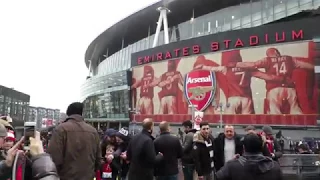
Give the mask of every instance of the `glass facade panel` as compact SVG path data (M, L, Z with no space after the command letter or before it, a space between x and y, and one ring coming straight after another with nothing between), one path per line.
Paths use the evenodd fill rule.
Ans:
M288 16L292 15L299 11L299 0L288 0L284 3L286 3L286 7L287 13Z
M262 0L262 22L263 24L271 22L274 20L274 0Z
M128 109L129 111L129 91L126 89L122 90L116 91L102 93L102 94L91 96L90 97L85 99L84 101L85 107L84 114L85 118L113 118L117 119L122 118L129 118Z
M245 3L240 5L239 11L241 15L241 28L250 28L251 26L251 3Z
M286 5L285 1L287 0L273 0L274 2L273 1L274 7L274 19L280 19L286 17L287 12L286 9Z
M313 7L313 0L300 0L300 10L305 10L309 9Z
M251 9L251 19L252 27L259 26L262 24L262 2L259 0L252 0Z

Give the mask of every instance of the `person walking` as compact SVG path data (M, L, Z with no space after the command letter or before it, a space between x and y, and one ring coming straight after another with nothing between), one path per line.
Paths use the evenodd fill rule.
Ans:
M183 150L183 154L181 160L182 164L182 168L184 176L184 180L193 180L195 169L194 161L193 158L192 154L193 144L193 138L194 134L198 131L196 129L192 129L192 122L188 120L188 121L183 122L182 125L186 134L182 143Z
M163 155L159 152L158 154L156 153L153 141L154 139L151 134L152 134L154 127L154 122L151 120L153 119L145 118L142 124L142 132L134 136L130 142L127 151L127 160L130 161L130 164L128 176L128 180L153 180L154 176L154 169L155 165L163 159Z
M214 141L209 134L210 128L208 122L201 122L200 125L200 132L197 132L194 136L194 144L193 148L194 154L194 159L196 171L198 174L198 179L201 180L212 180L213 176L214 166L214 147L213 143Z
M101 152L100 151L100 142L99 135L96 129L90 125L85 122L82 116L84 106L81 102L76 102L69 105L66 113L68 116L68 118L56 127L51 139L47 150L56 166L59 175L61 180L81 179L82 180L91 180L95 177L95 173L100 167Z
M154 143L156 152L161 152L163 155L163 159L160 163L156 165L155 171L155 175L157 176L156 180L178 180L178 175L179 171L178 166L178 159L182 157L182 147L179 138L174 136L170 134L170 125L168 122L164 121L159 124L160 132L161 133L159 137L155 139Z

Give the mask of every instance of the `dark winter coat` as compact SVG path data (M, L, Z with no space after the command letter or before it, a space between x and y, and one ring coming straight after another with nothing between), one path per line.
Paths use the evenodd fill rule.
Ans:
M216 175L218 180L282 180L282 173L279 164L271 159L270 157L266 157L261 154L253 154L245 153L245 154L237 159L232 160L227 162L217 173Z
M161 161L163 157L159 154L157 156L155 149L153 141L154 139L148 131L144 130L142 132L134 136L131 140L128 147L127 152L127 158L130 162L130 164L128 176L128 180L153 180L154 176L154 168L156 164L156 163Z
M190 164L194 164L192 153L193 145L193 137L197 130L193 129L186 133L186 134L182 144L183 150L183 155L181 159L182 163L182 164L186 164L186 165Z
M196 132L198 133L195 133L193 141L194 142L193 149L193 154L195 165L196 170L198 174L198 176L202 176L211 174L213 171L214 168L213 165L214 156L213 158L214 152L214 139L210 138L212 137L210 136L206 139L199 133L201 132ZM212 157L210 157L210 154L212 154Z
M156 152L161 152L163 155L163 159L160 163L156 165L155 174L157 176L168 176L175 175L179 173L178 166L178 159L182 157L182 147L179 138L170 134L169 132L164 132L166 133L161 133L161 135L155 139L154 143Z

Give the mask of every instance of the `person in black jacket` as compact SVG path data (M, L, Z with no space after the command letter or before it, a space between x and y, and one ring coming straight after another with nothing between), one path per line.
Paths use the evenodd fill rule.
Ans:
M209 134L210 128L208 122L201 122L200 125L200 132L197 132L194 136L194 144L193 148L195 167L198 174L198 179L201 180L212 180L213 174L214 165L213 158L214 154L213 149L213 141L214 141Z
M263 143L262 152L264 156L272 157L271 153L270 153L268 148L266 144L267 143ZM247 126L245 129L245 131L247 134L252 133L257 134L256 130L254 126ZM244 136L241 141L243 142L244 138Z
M115 136L116 138L117 146L116 150L114 154L115 158L118 159L119 163L121 166L121 170L120 175L121 179L125 180L129 169L129 163L128 163L126 154L127 148L131 138L129 133L129 129L127 127L123 127L117 132Z
M192 129L192 122L188 120L188 121L183 122L182 124L184 128L184 131L186 134L182 143L183 151L183 155L181 159L182 164L182 168L184 176L184 180L193 180L194 173L195 169L195 167L192 154L193 144L193 138L194 134L198 131L196 129Z
M181 146L179 138L174 136L170 134L170 126L168 122L164 121L159 124L160 132L161 133L159 137L155 139L154 143L156 152L161 152L163 155L163 159L160 163L156 165L155 174L157 176L157 180L178 180L178 172L179 174L178 165L178 159L182 157L182 146Z
M216 139L215 137L214 144L214 151L215 155L214 158L215 168L217 172L226 162L242 155L243 150L243 146L241 140L241 139L234 131L234 127L230 125L226 125L224 129L224 133L220 133Z
M229 161L217 172L216 176L218 180L282 180L282 173L279 164L271 159L270 157L263 156L261 148L263 144L263 141L261 137L254 133L248 133L245 137L243 141L244 149L245 153L241 157Z
M154 126L152 119L146 118L142 124L143 129L142 132L134 136L130 142L127 151L127 160L130 161L130 164L128 176L128 180L153 180L154 174L154 168L157 162L159 162L163 159L163 155L160 152L156 153L153 141L154 139L151 134L152 134Z

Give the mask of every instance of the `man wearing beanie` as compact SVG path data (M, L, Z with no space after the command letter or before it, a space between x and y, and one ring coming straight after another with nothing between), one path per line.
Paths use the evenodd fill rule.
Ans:
M115 154L115 157L118 157L120 161L121 167L121 179L126 179L127 174L129 170L129 163L127 162L127 158L126 153L128 145L130 140L129 131L127 127L123 127L115 134L117 143L117 148L114 154Z
M67 116L67 119L57 126L53 134L48 148L48 152L51 156L53 161L56 165L59 176L61 180L80 179L88 180L94 178L96 170L99 170L100 166L100 160L101 156L100 149L100 139L97 130L90 125L85 122L82 116L84 106L83 103L76 102L69 105L66 112Z
M277 141L273 136L273 134L272 127L268 126L263 126L262 131L263 132L259 134L264 138L267 146L267 148L268 148L272 158L275 160L278 160L282 155L279 143Z

